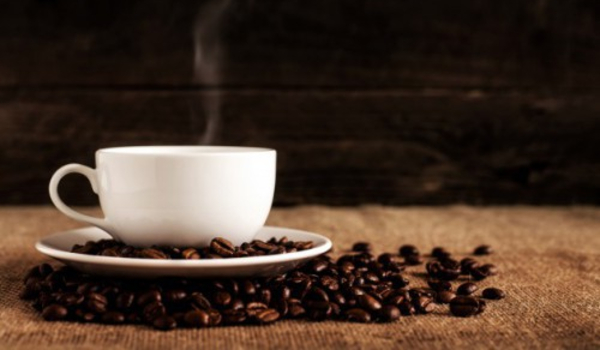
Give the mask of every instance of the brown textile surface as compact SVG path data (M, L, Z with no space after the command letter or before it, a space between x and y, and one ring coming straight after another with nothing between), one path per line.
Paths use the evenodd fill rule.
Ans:
M0 208L0 267L0 348L108 349L143 348L169 349L204 348L234 349L241 348L306 348L311 349L334 348L519 348L534 349L571 348L600 349L600 208L539 208L523 207L501 208L476 208L459 206L434 208L399 208L370 206L355 208L311 207L273 209L268 224L309 230L329 236L334 242L336 255L358 240L374 241L376 252L395 250L403 243L414 243L424 252L442 244L457 254L467 254L477 245L484 243L492 245L497 253L481 259L495 263L502 269L500 275L481 282L481 287L494 286L507 290L508 297L502 301L490 301L485 313L477 317L462 319L447 316L447 307L439 307L435 314L403 318L393 324L355 324L340 322L285 321L269 326L251 326L204 329L189 329L161 332L142 326L109 326L88 324L44 322L29 305L18 298L24 273L33 265L48 260L34 250L33 245L39 237L65 229L81 226L49 207Z

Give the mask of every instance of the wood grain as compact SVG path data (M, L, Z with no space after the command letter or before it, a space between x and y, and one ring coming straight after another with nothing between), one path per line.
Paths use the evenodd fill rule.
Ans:
M330 204L384 203L389 204L440 204L460 202L479 204L504 203L597 203L600 196L600 165L597 136L600 132L600 107L594 94L561 95L517 92L487 93L479 91L459 92L451 90L341 91L283 91L240 90L221 93L222 127L214 143L271 147L278 150L278 179L275 203L284 205L312 202ZM200 141L206 121L199 103L201 98L216 93L204 91L56 91L0 92L0 160L3 170L0 176L0 203L47 203L47 184L52 172L62 164L77 161L93 166L93 152L98 148L119 145L168 144L194 144ZM85 181L74 176L61 189L70 204L97 204Z
M218 85L234 87L392 87L558 88L600 87L600 69L597 64L600 59L600 2L592 0L511 0L487 2L429 0L425 1L365 0L238 0L230 2L216 33L225 53L218 61L222 72ZM193 72L194 23L210 1L127 1L23 0L0 3L0 86L118 86L170 88L198 84Z

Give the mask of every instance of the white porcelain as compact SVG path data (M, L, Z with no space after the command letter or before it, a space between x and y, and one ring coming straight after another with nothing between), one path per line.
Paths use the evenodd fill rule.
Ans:
M276 150L261 148L205 146L141 146L99 149L96 153L96 170L80 164L68 164L57 170L50 181L49 192L54 205L67 216L103 229L116 239L135 246L149 246L155 244L182 246L205 246L216 236L225 237L237 245L252 240L259 229L264 225L272 204L275 184L276 160ZM96 218L79 213L65 205L58 195L57 188L62 177L70 173L80 173L87 177L98 196L105 218Z
M86 273L98 275L133 278L182 277L193 278L271 276L285 272L314 257L325 253L331 249L332 243L328 238L314 233L292 229L266 226L259 230L256 239L269 240L272 236L278 239L285 236L294 241L314 241L314 248L297 252L264 256L223 259L189 260L161 260L96 256L69 252L74 244L83 244L88 241L94 241L111 238L107 233L95 227L90 227L61 232L44 238L36 243L36 249L42 253Z

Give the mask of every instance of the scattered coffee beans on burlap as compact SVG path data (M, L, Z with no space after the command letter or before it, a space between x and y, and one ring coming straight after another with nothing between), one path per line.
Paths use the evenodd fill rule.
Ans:
M168 330L180 327L192 327L196 328L243 324L269 324L285 318L290 319L307 318L314 321L333 320L356 322L393 322L403 316L443 312L441 304L449 304L450 313L461 318L481 314L486 308L486 301L475 295L478 289L475 282L497 274L497 268L490 264L482 264L470 257L457 261L445 248L434 248L426 265L426 276L424 281L416 277L410 281L403 273L406 269L422 263L424 258L413 245L403 245L397 254L387 253L376 256L371 253L371 243L359 242L353 246L352 252L335 259L325 255L313 259L299 268L275 277L201 280L177 278L150 280L125 280L87 275L65 266L57 268L44 264L34 267L26 276L22 298L30 301L46 321L60 321L97 322L111 324L145 324L161 330ZM215 238L208 247L200 249L190 248L158 247L138 249L113 241L89 242L82 246L75 246L73 250L83 254L160 259L197 259L230 258L291 252L311 248L312 242L292 242L285 239L245 243L238 247L223 239ZM494 300L504 298L506 293L496 288L486 288L481 295L485 298ZM460 285L454 292L453 281L459 281ZM409 286L416 282L426 286Z

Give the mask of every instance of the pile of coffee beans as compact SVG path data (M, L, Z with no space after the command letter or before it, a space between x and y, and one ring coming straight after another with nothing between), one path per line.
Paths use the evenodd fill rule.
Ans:
M199 248L190 247L180 248L169 246L155 246L148 248L137 248L111 239L96 241L89 241L83 245L74 245L71 251L75 253L105 256L133 258L158 259L185 259L189 260L200 259L215 259L270 255L296 252L313 248L314 245L312 241L298 241L296 242L289 240L285 237L278 239L272 238L266 242L261 240L255 240L250 243L244 243L240 246L234 246L229 240L219 237L213 239L207 247Z
M275 277L202 280L173 278L154 280L123 280L86 275L68 267L53 268L49 263L36 266L26 276L22 298L30 301L46 321L59 321L97 322L111 324L145 324L161 330L168 330L180 327L208 327L244 324L269 324L282 319L336 320L354 322L392 322L403 316L425 314L443 310L443 304L449 304L449 311L453 316L466 317L482 314L487 306L483 299L496 300L505 298L505 292L496 288L486 288L479 297L476 282L497 274L495 265L481 263L470 257L457 261L445 248L435 248L429 256L423 256L412 244L400 247L398 254L386 253L377 256L372 254L371 244L360 242L353 246L353 252L334 259L326 255L316 257L297 269ZM407 279L405 269L422 264L427 259L424 281L420 281L420 274L415 274L414 281ZM88 246L99 247L96 252L114 247L113 243L108 244L100 242ZM296 245L271 241L264 243L280 247L290 247ZM221 254L219 249L237 250L210 245L211 254ZM242 250L254 249L264 251L257 244L251 243ZM415 282L426 282L421 286L411 286ZM199 255L204 257L205 251L201 249Z

